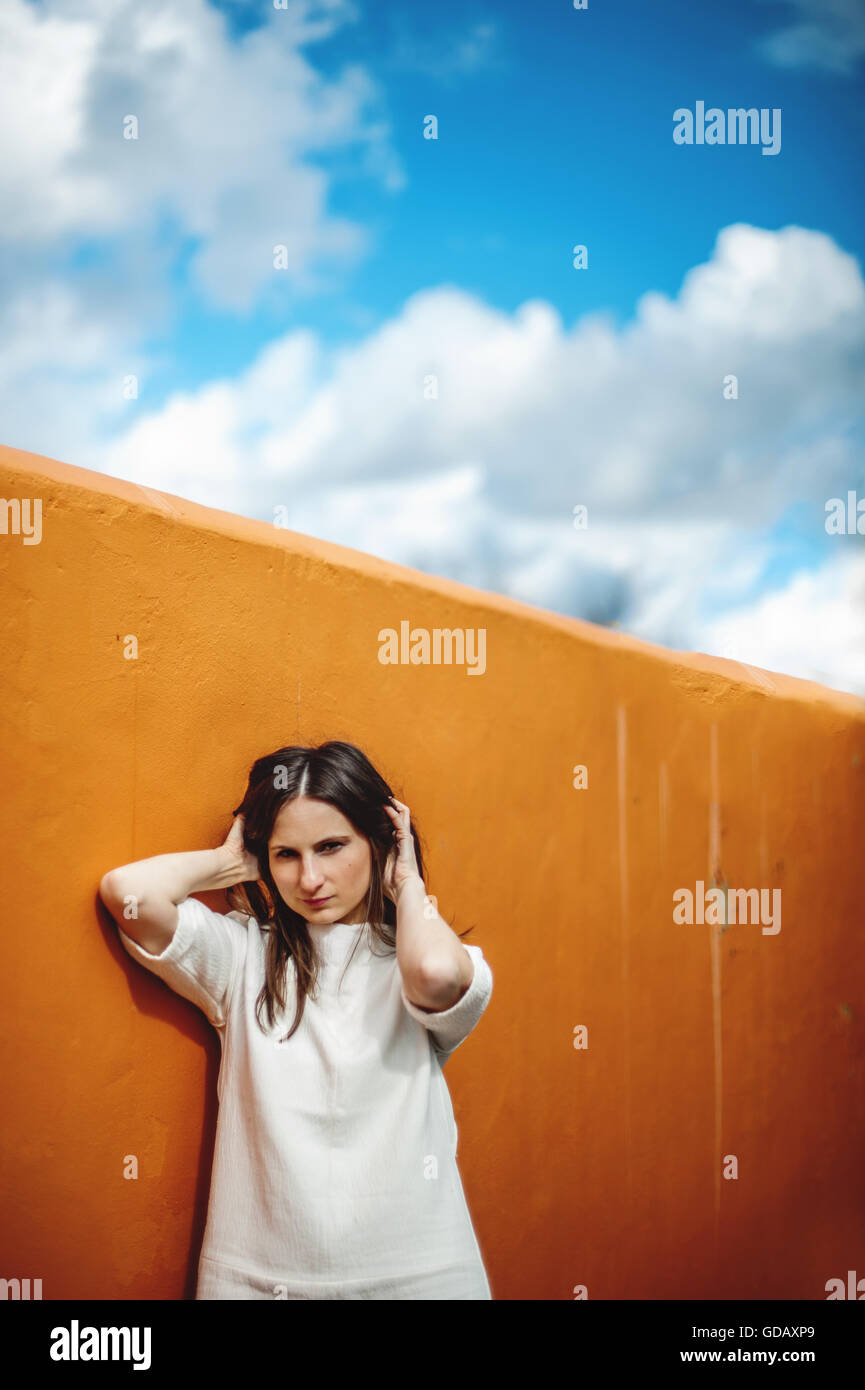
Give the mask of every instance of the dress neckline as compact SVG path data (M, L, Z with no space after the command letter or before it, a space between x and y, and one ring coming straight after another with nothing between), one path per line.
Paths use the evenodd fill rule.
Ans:
M327 924L316 924L307 922L308 928L317 934L328 935L332 932L338 929L345 931L357 931L370 924L366 921L357 923L348 923L338 922Z

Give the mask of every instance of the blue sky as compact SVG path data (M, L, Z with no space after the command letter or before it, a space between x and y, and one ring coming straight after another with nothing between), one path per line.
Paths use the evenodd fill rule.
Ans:
M233 315L215 316L193 302L185 314L184 384L242 367L258 343L296 314L332 342L355 338L357 310L381 323L421 286L452 282L510 313L527 298L544 297L570 323L586 311L607 310L622 324L648 288L674 297L688 268L709 257L719 227L740 220L767 228L818 225L865 262L863 69L857 64L846 81L821 68L783 69L768 63L759 46L795 14L794 7L750 1L711 7L685 0L598 2L581 14L561 3L470 5L443 0L431 16L407 3L357 5L357 20L306 51L317 68L332 74L348 63L363 63L382 85L381 117L389 122L407 184L389 195L353 172L350 149L318 162L339 174L329 201L333 211L365 226L374 240L369 257L310 302L261 308L238 324ZM721 106L782 108L782 151L776 157L734 147L676 147L670 137L673 110L701 99ZM238 39L269 17L265 5L230 0L220 5ZM564 228L572 228L592 247L591 274L574 277ZM440 115L440 139L434 143L417 140L418 117L430 111ZM462 64L454 52L461 36L468 50ZM179 383L174 369L165 374L163 390Z
M864 487L865 333L863 179L865 0L752 0L715 7L684 3L474 4L295 0L285 9L233 0L156 3L10 0L0 19L6 96L0 96L2 230L0 396L2 441L267 520L284 504L294 528L675 646L712 652L865 693L863 537L825 534L825 500ZM697 105L781 110L781 151L764 156L759 145L676 145L672 112ZM141 121L137 141L117 137L128 112ZM570 524L574 503L590 506L585 535ZM272 247L290 245L290 269L273 270ZM440 400L420 401L427 374L439 376ZM725 374L738 375L739 399L721 398ZM575 270L570 248L588 246L588 269ZM438 139L423 139L423 119L437 117ZM137 398L117 390L134 373Z

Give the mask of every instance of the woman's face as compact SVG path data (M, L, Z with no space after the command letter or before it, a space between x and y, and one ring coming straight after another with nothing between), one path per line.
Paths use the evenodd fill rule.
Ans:
M371 853L368 841L355 830L351 823L338 809L326 802L299 796L282 807L275 820L268 848L270 870L280 895L287 905L313 925L327 925L337 922L363 922L365 918L365 899L371 876Z

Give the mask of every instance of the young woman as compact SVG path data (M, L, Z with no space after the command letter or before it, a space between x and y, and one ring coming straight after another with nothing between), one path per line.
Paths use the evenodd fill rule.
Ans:
M442 1066L479 1021L492 993L492 973L478 945L463 945L426 896L422 850L410 814L362 752L351 744L331 741L316 748L288 747L256 760L228 837L218 849L158 856L109 871L99 888L127 953L204 1011L220 1037L219 1111L208 1215L198 1274L196 1299L492 1299L456 1165L457 1129ZM232 912L216 914L189 893L225 888Z

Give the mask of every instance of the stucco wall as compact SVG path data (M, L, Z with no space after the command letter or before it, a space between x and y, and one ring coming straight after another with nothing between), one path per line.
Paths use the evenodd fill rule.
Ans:
M461 1173L496 1299L571 1299L582 1284L591 1298L825 1298L825 1280L865 1266L865 1015L862 853L865 705L812 684L697 655L676 653L311 539L18 451L0 448L0 495L42 501L39 544L10 529L0 540L3 573L2 820L5 853L2 1039L2 1277L42 1277L44 1298L172 1299L191 1296L206 1204L215 1115L216 1037L200 1013L128 959L96 894L107 868L158 853L208 847L224 839L253 758L281 744L343 738L362 745L414 811L429 851L429 889L459 931L473 923L496 980L488 1013L446 1069L457 1117ZM698 883L782 891L782 929L674 923L673 892ZM405 619L415 628L486 629L486 667L380 664L378 632ZM139 1180L123 1178L128 1154L138 1155ZM737 1156L738 1178L724 1178L725 1155ZM573 787L577 764L587 766L588 787ZM577 1026L587 1026L588 1047L573 1046Z

